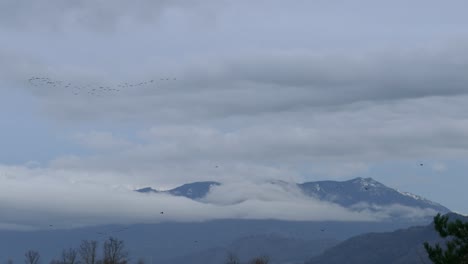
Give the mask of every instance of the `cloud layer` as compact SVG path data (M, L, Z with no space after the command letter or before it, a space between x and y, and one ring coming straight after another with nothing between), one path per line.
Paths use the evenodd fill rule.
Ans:
M158 22L159 18L169 9L181 9L195 7L195 5L182 1L170 1L162 0L154 1L140 0L135 2L121 1L110 1L104 0L94 1L82 0L70 2L51 0L44 1L40 3L32 3L28 1L12 1L8 0L2 2L0 6L2 24L6 27L15 27L18 29L33 28L38 27L43 29L62 30L69 29L73 27L82 27L93 30L102 31L114 30L119 27L125 26L128 23L149 23Z
M86 181L71 172L21 168L17 167L2 167L0 194L1 202L0 228L22 230L52 228L66 229L92 225L107 224L157 223L168 221L188 222L221 219L266 219L323 221L327 220L346 221L375 221L384 220L396 214L405 216L410 219L433 215L433 211L421 210L397 205L385 207L373 208L379 210L374 211L362 210L373 206L365 206L357 211L352 211L335 204L324 202L305 196L293 185L278 185L265 182L231 182L214 188L200 203L184 197L177 197L164 194L145 194L136 192L123 186L97 185Z
M82 0L70 2L51 0L34 3L21 0L0 2L0 34L6 39L0 43L0 117L3 121L0 145L8 146L0 161L5 175L0 188L21 191L5 192L3 205L10 218L0 221L4 226L33 224L32 217L47 211L68 223L72 214L81 223L105 221L97 211L113 216L125 214L127 220L151 221L160 216L146 211L150 206L171 204L180 209L174 219L203 219L221 217L272 217L266 210L271 207L287 213L278 217L288 219L314 219L313 215L288 212L294 203L300 213L304 210L303 197L290 196L291 192L271 197L275 190L267 189L259 197L247 186L240 192L212 193L213 200L229 206L201 204L170 197L144 197L127 190L148 185L164 188L199 180L229 181L231 187L242 182L259 182L275 179L297 182L331 177L337 179L364 174L381 165L381 175L371 175L384 181L420 189L408 191L434 193L441 199L447 198L440 185L460 188L446 200L455 203L464 192L460 187L466 178L454 176L451 164L466 160L468 127L468 71L466 1L453 1L450 5L437 1L394 1L386 4L368 0L357 3L316 1L295 1L286 5L281 1L205 1L196 4L185 1L94 1ZM399 171L384 164L394 162L422 163L439 177L431 182L426 171ZM349 219L360 217L329 205L317 204L317 210L333 212L326 217ZM63 84L34 86L27 80L34 76L46 77ZM114 199L133 208L142 203L141 211L118 212L111 204ZM100 87L120 88L117 93L87 93ZM188 216L182 211L193 206L200 208L201 215ZM61 197L69 196L54 207L54 197ZM451 208L458 208L442 200L434 199ZM121 85L146 82L137 87ZM452 177L443 184L442 174ZM104 189L112 199L101 196ZM87 90L77 94L77 86ZM35 217L43 225L45 218Z

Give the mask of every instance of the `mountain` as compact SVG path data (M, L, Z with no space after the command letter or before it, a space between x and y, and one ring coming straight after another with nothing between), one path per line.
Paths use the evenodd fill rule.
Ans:
M360 203L372 204L381 206L394 204L398 204L410 207L426 208L435 210L436 212L445 213L451 212L449 209L439 204L426 199L417 195L406 192L401 192L392 188L388 187L381 183L371 178L358 178L341 182L337 181L326 181L308 182L297 185L306 195L314 197L323 201L333 202L345 207L352 207Z
M206 196L206 195L213 186L219 186L220 184L221 183L210 181L205 181L203 182L196 182L188 184L183 185L168 191L167 192L175 196L183 196L194 200L202 198Z
M379 211L381 206L398 205L406 206L410 208L429 209L443 214L451 211L449 209L437 203L411 193L398 191L398 190L388 187L381 183L371 178L363 178L360 177L346 181L323 181L307 182L299 184L292 184L299 189L307 196L315 198L324 201L335 203L347 208L358 211L363 210ZM136 191L144 193L168 193L175 196L183 196L195 200L199 200L207 196L211 189L221 185L221 183L210 181L204 181L185 184L176 188L166 191L158 191L149 187L137 190ZM279 181L271 181L270 184L274 184L286 189L292 186L290 183Z
M224 263L229 253L233 254L238 257L241 261L247 263L247 261L255 257L262 256L268 256L271 264L282 263L293 263L302 264L304 260L320 254L326 249L337 244L338 240L328 239L323 239L307 240L282 236L277 234L263 234L261 235L252 235L240 238L234 241L226 247L217 247L204 250L180 257L171 259L161 263L174 264L181 264L185 263L200 264L215 264Z
M426 226L412 227L391 232L381 233L371 233L357 236L349 239L325 251L322 255L313 258L305 263L310 264L339 264L343 263L354 264L362 263L373 264L393 264L416 263L431 263L428 258L423 246L424 242L445 244L443 240L434 229L434 225L432 223ZM454 219L459 219L466 222L468 218L463 216L449 213L450 222Z
M150 187L141 188L136 190L137 192L144 193L167 193L176 196L182 196L186 197L190 199L197 200L202 198L206 196L209 191L211 187L220 185L220 183L212 181L205 181L201 182L195 182L183 185L170 190L164 191L159 191Z
M146 187L144 188L138 189L135 191L142 193L160 193L160 191L157 191L157 190L150 187Z

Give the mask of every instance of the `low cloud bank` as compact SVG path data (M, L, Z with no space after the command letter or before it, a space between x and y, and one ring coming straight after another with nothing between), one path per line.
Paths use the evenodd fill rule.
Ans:
M378 210L369 210L361 204L359 210L353 211L331 203L319 201L305 196L293 185L283 182L233 182L212 188L208 195L199 202L182 197L176 197L166 194L146 194L135 192L130 188L119 185L111 186L73 180L72 172L2 166L0 193L0 229L15 229L20 230L54 228L72 228L103 224L120 224L153 223L168 221L178 221L185 222L221 219L259 219L304 220L318 221L323 220L352 221L377 221L386 219L397 213L415 217L419 217L433 213L423 209L419 210L396 205L387 207L370 207Z

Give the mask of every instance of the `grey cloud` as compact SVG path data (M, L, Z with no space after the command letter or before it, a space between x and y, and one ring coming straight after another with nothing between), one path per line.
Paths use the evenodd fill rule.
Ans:
M36 72L39 68L44 66L40 61L33 57L22 54L9 50L3 50L0 46L0 74L1 80L3 84L0 89L5 89L6 84L9 84L8 89L16 89L12 88L11 84L15 84L14 88L15 87L25 87L27 78L29 78L31 72Z
M395 157L442 156L466 153L465 137L468 128L465 116L452 116L465 111L462 103L467 97L446 99L442 97L436 97L403 101L396 103L362 105L355 108L346 108L340 111L317 112L313 109L296 112L263 116L261 120L255 118L243 120L242 127L228 127L223 131L220 125L158 125L143 133L142 143L135 143L133 147L115 155L125 157L135 157L135 160L142 160L146 157L165 162L172 160L182 161L210 159L226 162L230 160L279 162L305 158L322 160L328 158L342 160L353 157L365 161Z
M468 68L468 58L460 51L444 52L411 52L397 53L393 52L369 54L359 56L347 55L343 56L335 55L330 56L316 55L304 53L300 54L271 54L267 56L253 57L245 60L230 64L228 71L238 80L268 84L274 87L279 87L286 90L295 87L300 94L302 87L306 92L305 100L309 100L308 105L325 105L337 103L346 103L358 101L390 100L431 96L466 94L466 84L468 80L465 74ZM315 101L313 97L320 99Z
M381 206L373 204L359 203L350 207L361 212L369 212L377 210L380 212L376 216L383 220L393 216L404 215L407 219L414 220L426 217L428 217L438 214L435 210L428 208L417 208L417 209L402 205L398 204L394 204L387 206Z
M82 145L91 149L98 150L113 151L126 148L131 146L131 142L115 137L112 133L106 132L100 132L95 131L88 133L78 133L72 137L76 140L76 141Z
M278 28L298 31L298 25L307 25L305 33L315 32L325 35L321 30L325 28L329 29L333 35L339 32L349 38L353 38L347 30L352 29L352 33L371 31L376 33L387 32L392 30L420 34L426 33L428 27L437 33L447 28L454 32L464 22L462 10L466 8L466 3L462 1L452 1L449 6L438 1L413 1L409 3L402 1L395 1L391 3L378 3L367 0L354 4L343 1L329 3L325 1L296 1L285 6L283 2L278 0L264 1L216 1L208 0L195 2L191 1L171 0L143 0L131 1L117 0L113 1L107 0L84 0L70 1L48 0L37 2L32 2L24 0L4 0L0 5L2 24L12 26L39 26L51 28L59 28L66 24L77 24L86 26L90 31L102 27L113 27L119 24L124 24L127 19L144 22L157 20L166 9L175 8L204 6L205 9L215 9L210 12L222 12L228 22L237 24L241 28L250 28L268 30L272 22L276 22ZM414 30L422 27L426 30ZM445 10L450 12L439 12Z
M288 176L290 181L301 181L305 178L309 179L322 175L339 178L364 172L373 164L398 160L457 159L468 156L468 146L462 142L468 142L468 123L464 104L466 97L452 98L434 97L430 98L414 99L376 105L372 104L365 104L337 111L314 112L314 110L262 116L261 120L253 117L239 119L228 126L223 123L203 123L196 125L160 125L140 131L136 139L114 138L116 142L124 141L128 143L125 148L102 150L91 155L73 156L60 156L50 162L49 167L59 170L70 170L98 175L99 181L105 182L116 181L128 184L154 185L165 184L179 184L200 179L222 181L233 179L284 179Z
M0 44L0 96L7 113L18 113L19 105L22 111L37 111L32 119L80 146L69 153L58 141L51 142L51 149L59 149L60 156L33 168L67 173L74 183L168 186L194 180L265 179L290 177L294 181L326 175L336 177L362 172L375 163L400 159L459 159L467 156L468 109L466 105L468 87L466 45L466 2L458 1L448 5L439 1L394 2L385 4L367 0L357 3L296 1L285 6L282 1L204 1L196 4L185 1L96 1L84 0L69 2L52 0L37 2L8 0L0 2L0 33L6 40ZM119 84L169 76L177 77L177 81L139 89L126 89L118 93L96 97L85 94L75 95L59 87L31 87L26 80L35 75L81 85L90 84L115 86ZM35 147L32 142L22 150L33 153ZM198 18L208 23L196 25ZM17 145L24 144L23 139L17 138Z
M116 1L103 0L93 1L89 0L67 1L48 0L39 2L34 2L23 0L5 0L0 3L0 21L3 27L12 28L25 28L23 29L36 28L59 30L59 31L76 27L83 27L89 30L112 30L118 27L125 27L128 22L149 23L157 22L167 9L172 8L190 8L197 5L184 1L174 0L176 1L163 0L151 1L147 0L129 1L120 0Z
M213 119L293 111L300 111L305 108L326 109L333 109L359 102L380 102L440 96L454 96L467 94L468 80L465 73L468 69L468 59L461 55L462 50L448 52L427 52L417 55L411 52L400 54L368 54L360 56L326 56L301 53L290 55L270 55L250 58L246 56L241 59L222 59L205 69L195 63L193 67L181 67L176 71L179 78L174 83L163 83L144 89L124 90L116 94L97 98L84 95L75 97L68 93L51 89L40 97L48 114L62 120L101 120L105 119L174 122L184 122L195 119ZM114 80L106 83L111 84L119 83Z

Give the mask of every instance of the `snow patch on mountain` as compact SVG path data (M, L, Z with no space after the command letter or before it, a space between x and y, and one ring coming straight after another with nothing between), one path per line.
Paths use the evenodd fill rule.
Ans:
M410 197L416 200L423 201L423 202L431 204L435 206L443 206L438 203L432 201L423 197L409 192L405 192L401 191L398 189L396 189L396 191L403 195Z

